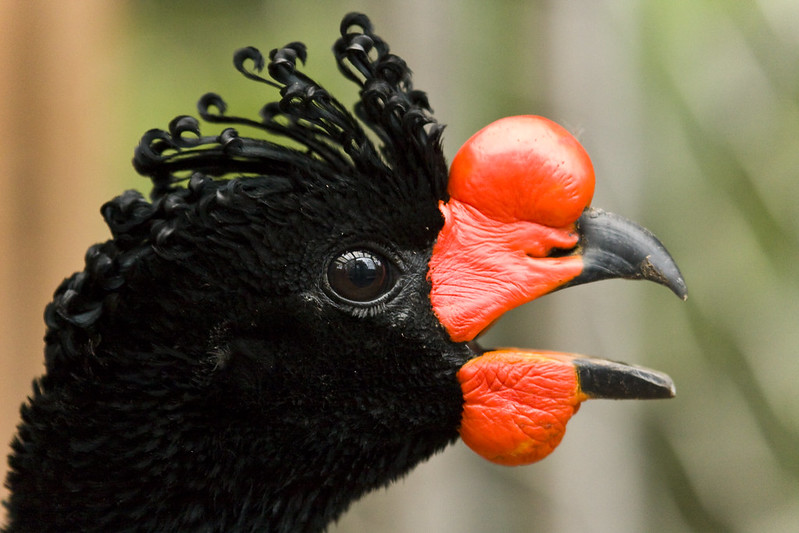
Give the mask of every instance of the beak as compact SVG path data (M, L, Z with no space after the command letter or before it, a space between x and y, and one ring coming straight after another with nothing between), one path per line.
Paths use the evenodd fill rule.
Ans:
M555 449L563 437L568 420L577 412L582 401L595 398L616 399L652 399L673 397L675 392L673 383L667 375L646 368L564 353L511 349L502 349L483 353L465 364L457 374L465 398L460 433L463 441L478 454L495 463L512 466L532 463L544 458Z
M664 373L638 366L596 358L576 356L572 361L577 375L580 391L590 399L667 399L675 396L675 387L670 377Z
M611 278L642 279L653 281L667 287L683 300L687 299L687 289L683 278L675 262L661 242L647 229L624 217L595 208L587 208L575 224L579 236L579 244L575 250L582 258L583 267L581 273L560 288Z
M687 295L685 282L676 264L662 243L649 231L624 217L593 208L587 208L575 222L564 227L552 227L528 221L499 221L484 214L481 210L453 198L439 205L445 220L430 261L431 299L434 311L455 342L471 341L507 311L553 291L594 281L615 278L650 280L667 286L683 300Z

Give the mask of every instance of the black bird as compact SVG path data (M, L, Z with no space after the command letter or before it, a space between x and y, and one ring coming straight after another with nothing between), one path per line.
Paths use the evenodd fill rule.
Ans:
M344 17L334 51L339 70L361 90L353 114L297 67L306 57L305 45L295 42L271 52L268 61L253 47L236 52L233 63L244 76L280 90L280 99L263 107L259 120L230 116L220 96L208 93L198 104L201 119L225 126L218 135L202 136L197 119L177 116L166 131L147 131L135 152L134 167L153 181L151 201L130 190L101 207L113 237L87 251L85 269L62 282L46 310L46 373L34 382L10 456L7 532L179 531L184 532L320 532L362 494L391 482L460 437L485 458L504 464L522 464L542 458L558 444L571 414L589 397L644 398L674 395L669 377L646 369L571 355L527 350L485 350L474 339L506 310L559 288L611 277L642 278L663 283L684 298L686 286L668 253L650 233L623 218L588 207L594 188L593 168L581 146L562 128L538 116L511 117L488 126L463 146L449 172L441 148L442 127L434 120L424 92L413 89L408 67L373 30L365 15Z

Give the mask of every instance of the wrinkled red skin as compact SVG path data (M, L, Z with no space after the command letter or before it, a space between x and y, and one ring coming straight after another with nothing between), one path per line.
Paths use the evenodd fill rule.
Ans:
M469 205L454 199L440 207L445 219L445 225L439 235L430 264L430 271L433 284L431 299L436 313L454 341L470 341L507 311L552 291L581 273L583 266L580 256L553 258L546 257L554 248L571 249L577 244L578 237L572 225L562 228L554 228L522 220L504 222L491 219Z
M593 197L595 177L590 158L576 139L560 126L545 118L534 116L518 116L501 119L482 129L466 142L454 158L450 172L449 185L450 201L440 206L446 221L434 247L429 273L432 285L431 300L437 316L454 341L470 341L505 312L556 289L581 273L583 267L580 256L554 258L546 257L556 248L571 249L578 243L574 224Z
M529 464L543 459L557 447L564 435L567 422L587 397L580 390L576 369L571 361L574 356L544 351L501 350L486 353L466 363L457 374L464 396L464 408L460 433L463 441L474 451L490 461L507 466Z

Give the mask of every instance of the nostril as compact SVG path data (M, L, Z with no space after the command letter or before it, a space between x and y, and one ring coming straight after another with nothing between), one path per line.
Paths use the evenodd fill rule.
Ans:
M547 257L553 258L566 257L570 256L575 255L578 250L578 247L574 247L570 248L554 248L548 253Z

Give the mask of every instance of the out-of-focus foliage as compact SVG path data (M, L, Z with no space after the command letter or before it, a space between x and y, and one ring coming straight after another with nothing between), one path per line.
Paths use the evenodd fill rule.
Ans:
M798 284L799 226L799 6L794 2L651 2L642 12L642 75L646 81L646 112L653 129L646 133L652 148L653 194L645 200L654 226L665 225L693 291L687 308L647 316L646 331L661 366L676 361L673 374L680 385L680 406L666 410L648 422L648 444L655 453L651 473L663 483L653 483L651 491L659 505L652 505L655 524L670 519L675 510L693 530L766 531L795 531L799 526L799 392L794 384L799 373Z

